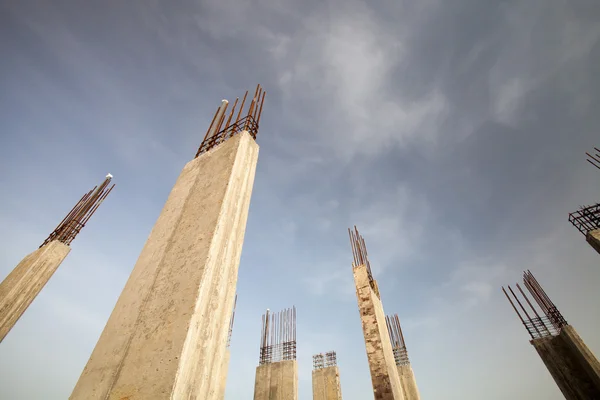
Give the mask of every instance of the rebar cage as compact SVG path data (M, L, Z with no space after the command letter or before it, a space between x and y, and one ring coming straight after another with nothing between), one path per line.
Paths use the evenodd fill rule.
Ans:
M569 214L569 222L579 230L582 234L586 236L589 232L600 228L600 202L595 204L587 207L582 207L578 210L574 212Z

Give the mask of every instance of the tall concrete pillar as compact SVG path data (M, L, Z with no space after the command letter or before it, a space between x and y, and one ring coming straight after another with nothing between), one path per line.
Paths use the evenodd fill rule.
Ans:
M404 394L406 400L420 400L420 396L413 371L410 362L399 318L397 314L390 316L386 316L386 322L391 342L400 381Z
M71 395L70 399L140 399L215 399L219 397L231 310L233 306L238 272L258 154L258 146L255 141L258 126L256 93L247 117L228 125L236 106L228 119L224 112L226 100L219 109L195 158L186 164L176 182L156 223L150 234L110 317ZM227 120L224 131L219 128Z
M256 368L256 373L254 395L254 400L298 400L298 366L296 360L285 360L261 365Z
M313 400L342 400L339 369L337 365L337 357L334 351L321 354L313 355L312 387L313 395Z
M0 342L2 341L47 283L69 253L71 243L75 238L111 191L114 185L109 186L113 175L108 174L102 184L86 193L42 244L38 249L26 256L0 284Z
M0 285L0 342L2 341L43 288L71 250L69 246L56 240L44 245L25 257L5 279Z

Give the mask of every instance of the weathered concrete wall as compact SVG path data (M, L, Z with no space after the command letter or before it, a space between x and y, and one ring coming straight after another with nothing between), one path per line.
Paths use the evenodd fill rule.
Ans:
M219 393L217 397L218 399L223 400L225 397L226 386L227 380L228 370L230 358L230 351L231 350L227 349L224 357L222 363L220 375L221 377L221 381L219 389Z
M420 396L416 382L413 369L410 364L406 365L398 365L397 368L400 380L404 394L406 400L420 400Z
M370 369L375 400L397 400L404 399L404 396L395 362L391 343L387 329L383 307L380 298L376 282L371 287L365 265L361 265L353 268L357 297Z
M591 231L586 235L586 239L589 244L599 253L600 253L600 229L595 230Z
M145 245L70 399L217 399L222 378L220 372L225 355L229 321L234 299L239 265L259 147L245 131L191 161L184 167Z
M298 400L298 368L296 360L288 360L262 365L257 367L254 394L254 400Z
M600 363L596 357L587 346L572 326L566 326L562 328L560 335L578 362L586 372L598 391L600 391Z
M314 370L312 372L313 400L342 400L340 381L339 370L338 366L333 366Z
M2 341L28 307L40 292L69 253L71 248L60 241L53 241L27 255L0 284L0 342Z
M582 366L568 343L565 340L563 335L537 339L532 340L531 343L538 353L561 391L567 400L579 400L600 399L600 388L598 388Z

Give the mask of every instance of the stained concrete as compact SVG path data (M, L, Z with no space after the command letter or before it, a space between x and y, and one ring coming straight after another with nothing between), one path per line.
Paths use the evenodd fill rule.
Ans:
M385 316L376 281L370 282L365 265L353 266L357 298L366 347L375 400L399 400L405 398L398 374L386 323Z
M227 349L225 355L223 358L220 375L221 376L221 380L219 388L219 392L217 398L223 400L225 397L228 370L230 358L230 351L231 350Z
M410 364L405 365L398 365L397 367L398 373L403 391L406 400L420 400L420 396L416 382L413 369Z
M254 394L254 400L298 400L298 368L296 360L287 360L258 366L256 370L256 374Z
M0 342L2 341L43 288L71 250L69 246L59 241L52 241L26 256L0 284Z
M225 355L229 321L234 300L238 269L258 155L258 146L247 132L243 132L189 162L182 170L121 294L96 346L69 399L217 399L222 381L221 368Z
M312 371L312 382L313 400L342 400L340 381L339 369L336 365L331 367L321 368Z
M596 229L589 232L586 236L586 240L599 254L600 252L600 229Z
M590 374L590 370L598 370L597 361L592 354L593 359L588 358L591 353L583 343L572 327L567 326L558 336L541 338L532 340L531 343L538 353L561 391L567 400L579 400L600 399L600 386L596 375ZM584 359L588 361L582 363ZM586 350L582 351L583 346Z

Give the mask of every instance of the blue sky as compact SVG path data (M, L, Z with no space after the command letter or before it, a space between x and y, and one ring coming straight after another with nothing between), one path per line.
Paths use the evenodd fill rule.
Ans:
M502 284L517 282L523 269L531 269L564 315L596 353L600 353L600 317L593 306L600 303L598 256L566 219L579 205L598 202L598 171L585 162L584 152L600 142L600 85L596 66L600 64L600 7L596 2L547 0L482 2L474 0L316 1L267 0L237 1L38 1L0 2L0 228L0 274L3 278L28 253L34 251L84 192L112 173L117 186L73 244L71 254L0 346L1 399L63 399L68 397L89 356L181 168L192 158L222 97L232 100L260 82L267 92L259 137L260 155L238 281L238 302L226 399L250 399L258 357L261 313L297 305L298 313L298 349L300 400L311 399L311 354L337 350L344 400L370 399L372 391L353 284L347 228L356 224L365 239L386 312L399 314L419 387L424 399L558 399L563 398L528 341L528 336L499 289Z

